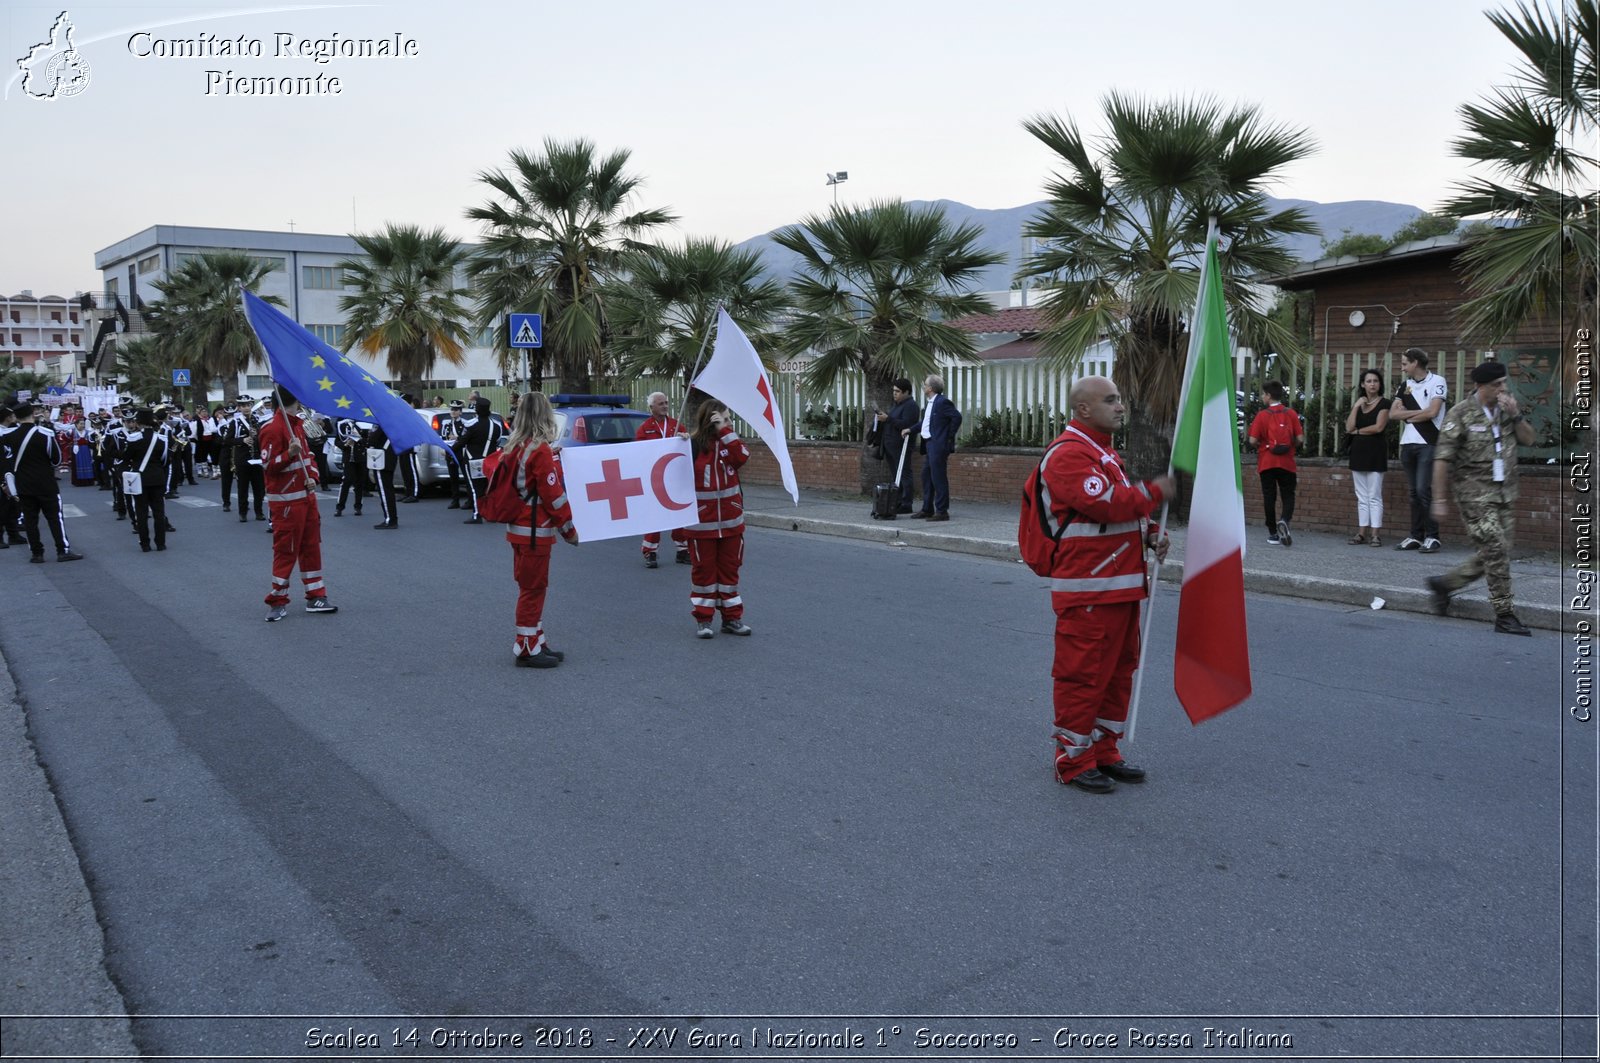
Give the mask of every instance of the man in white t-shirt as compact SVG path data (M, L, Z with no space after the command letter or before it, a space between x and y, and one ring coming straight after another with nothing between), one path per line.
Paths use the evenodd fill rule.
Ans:
M1402 353L1402 370L1405 378L1390 408L1391 421L1401 423L1400 459L1410 490L1411 512L1410 534L1398 544L1397 549L1433 553L1439 549L1438 523L1431 510L1434 448L1447 404L1447 386L1443 377L1429 371L1429 356L1424 350L1412 347Z

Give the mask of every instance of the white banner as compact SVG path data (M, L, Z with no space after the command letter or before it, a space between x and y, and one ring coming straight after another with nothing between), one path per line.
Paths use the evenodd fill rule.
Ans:
M698 519L690 441L675 437L616 444L562 448L561 462L575 526L583 542L672 530L694 524Z
M753 428L767 444L776 458L784 487L798 505L798 489L787 446L782 415L773 396L769 379L754 347L724 310L719 310L717 331L712 357L694 382L696 388L718 399Z

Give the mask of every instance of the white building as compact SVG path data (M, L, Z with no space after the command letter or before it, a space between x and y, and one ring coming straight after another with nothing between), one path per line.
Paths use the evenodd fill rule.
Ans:
M69 376L80 381L87 348L85 340L89 333L90 324L81 292L70 298L54 295L35 297L30 289L16 295L0 298L0 353L7 365L48 374L62 380Z
M109 322L107 330L136 335L146 330L137 311L161 297L154 285L178 269L187 259L216 251L244 252L272 266L257 294L282 298L284 311L329 344L340 348L345 338L345 315L339 308L339 299L347 293L338 262L363 257L356 242L350 236L160 225L152 227L96 252L95 265L102 273L105 295L98 299L100 316ZM474 335L462 367L438 360L434 377L422 382L423 390L498 386L501 382L491 334ZM239 391L258 395L271 385L266 365L254 365L238 381ZM95 366L102 377L110 378L115 359L98 343L93 350ZM365 362L377 378L388 379L387 361L353 352L351 356ZM210 389L220 396L221 381L213 380ZM465 277L458 275L457 286L465 287Z

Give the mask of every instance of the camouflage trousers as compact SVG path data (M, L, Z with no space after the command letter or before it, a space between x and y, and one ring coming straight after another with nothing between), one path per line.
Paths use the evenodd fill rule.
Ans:
M1486 577L1491 607L1497 614L1511 612L1513 603L1509 559L1514 526L1512 507L1504 502L1471 502L1458 499L1458 508L1477 552L1441 578L1446 589L1452 594L1481 577Z

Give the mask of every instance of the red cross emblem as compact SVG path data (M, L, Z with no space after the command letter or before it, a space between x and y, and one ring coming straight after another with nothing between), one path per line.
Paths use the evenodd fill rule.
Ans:
M606 458L602 462L603 477L601 482L588 484L586 488L588 501L607 501L610 507L610 520L627 520L627 499L632 496L642 496L645 491L640 477L623 478L621 474L621 459Z

